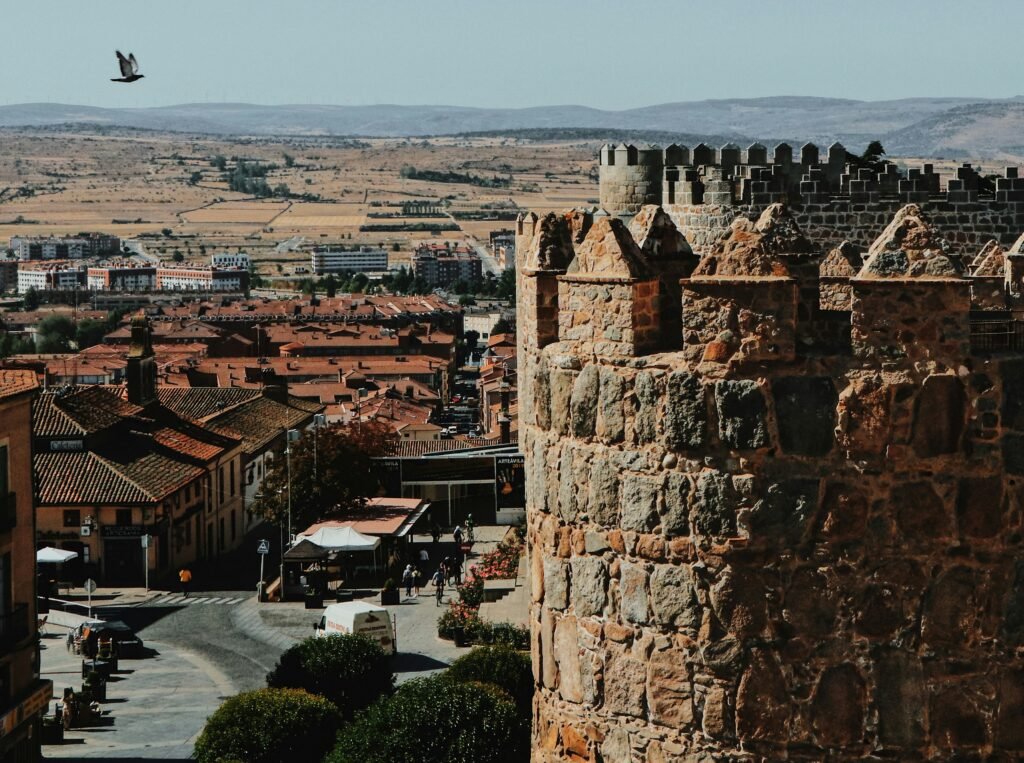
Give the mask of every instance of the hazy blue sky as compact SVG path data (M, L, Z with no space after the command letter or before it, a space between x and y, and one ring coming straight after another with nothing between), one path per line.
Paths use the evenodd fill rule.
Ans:
M514 107L570 103L617 109L684 100L790 94L876 99L922 96L1007 97L1022 93L1018 38L1024 25L1024 1L1008 0L739 0L629 2L548 0L170 0L0 0L0 103L47 101L106 106L149 106L201 101L358 104L392 103ZM117 72L113 49L135 52L147 78L131 86L108 82Z

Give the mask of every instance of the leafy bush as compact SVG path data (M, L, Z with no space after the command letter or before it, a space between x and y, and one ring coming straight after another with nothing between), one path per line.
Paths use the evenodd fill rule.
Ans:
M394 679L386 654L378 643L362 635L339 634L321 638L308 638L285 651L274 668L267 676L267 685L272 688L290 688L301 689L325 698L335 705L343 718L351 718L355 712L369 706L380 697L393 691Z
M195 746L195 757L201 763L212 763L235 760L247 763L291 763L298 760L320 760L333 744L340 722L337 708L327 700L296 689L262 689L240 694L225 701L209 719Z
M515 703L522 717L528 722L532 713L533 679L530 659L527 654L505 645L477 647L454 661L446 673L449 679L461 682L477 681L496 685L507 693Z
M513 704L494 688L453 681L443 676L415 679L401 686L393 696L372 706L339 734L337 746L325 759L325 763L520 763L529 758L529 731Z

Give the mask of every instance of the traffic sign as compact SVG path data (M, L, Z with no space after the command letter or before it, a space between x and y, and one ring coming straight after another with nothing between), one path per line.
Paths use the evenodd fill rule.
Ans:
M85 580L83 586L87 593L91 594L96 591L97 587L96 582L90 578Z
M257 553L261 555L266 555L270 553L270 548L269 541L265 539L259 541Z

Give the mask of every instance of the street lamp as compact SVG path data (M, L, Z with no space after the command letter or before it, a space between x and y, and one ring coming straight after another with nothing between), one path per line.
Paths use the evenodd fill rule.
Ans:
M318 479L318 430L326 425L326 414L315 414L313 418L314 444L314 477Z
M291 443L300 439L300 432L295 429L288 429L286 432L286 447L285 451L286 455L287 483L287 533L288 542L290 545L292 538L292 507L291 484L290 461ZM282 548L282 559L284 551Z

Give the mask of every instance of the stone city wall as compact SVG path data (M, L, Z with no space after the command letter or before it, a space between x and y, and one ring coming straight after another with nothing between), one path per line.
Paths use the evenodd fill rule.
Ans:
M706 257L689 260L683 280L663 259L687 247L664 213L645 209L628 229L621 219L595 216L570 232L568 216L521 221L520 304L534 306L533 289L558 284L557 318L520 316L521 422L521 442L526 459L533 668L536 683L533 760L618 763L676 761L1018 760L1024 752L1024 567L1021 550L1024 513L1024 353L972 354L969 323L971 285L942 247L942 238L918 207L901 210L863 260L845 248L823 257L784 210L775 205L757 221L737 220ZM677 315L652 319L684 332L674 351L622 341L628 323L653 309ZM846 340L809 353L799 339L811 305L844 315ZM619 303L586 332L576 334L583 302L599 312L606 294ZM680 301L650 300L652 278L681 282ZM820 266L828 288L812 296L803 274L809 261Z

